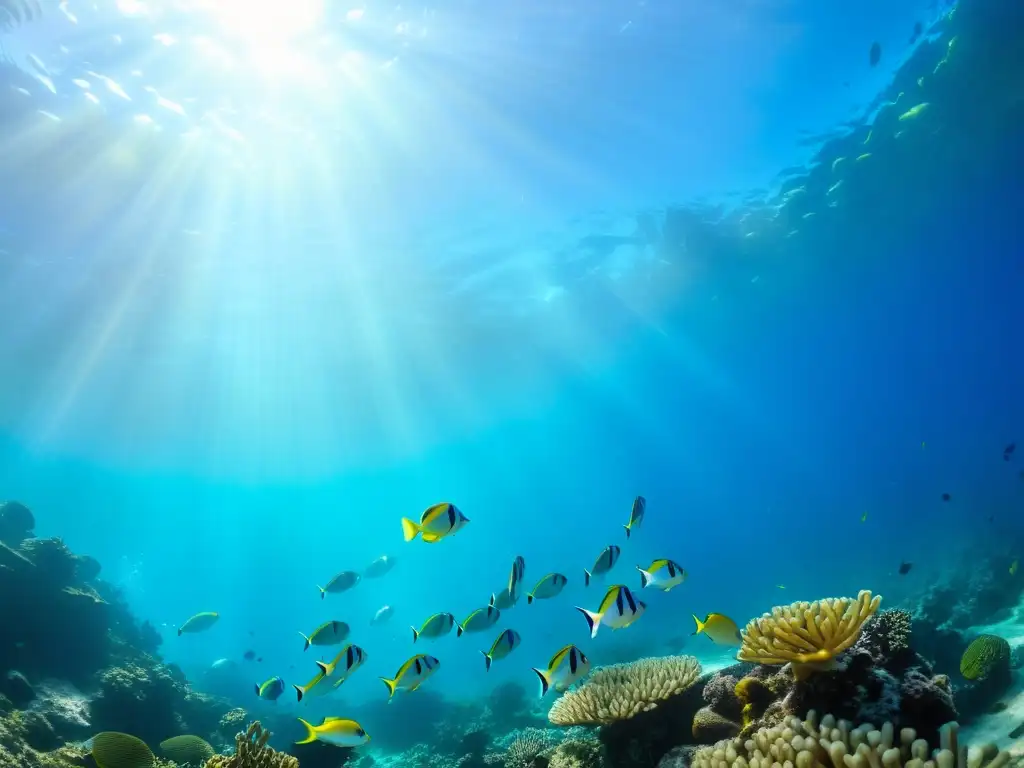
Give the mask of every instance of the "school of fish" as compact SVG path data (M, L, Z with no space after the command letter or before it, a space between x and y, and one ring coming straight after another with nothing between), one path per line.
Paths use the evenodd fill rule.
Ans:
M292 684L298 700L325 695L335 690L368 660L366 651L347 641L352 628L343 621L331 620L313 629L308 635L300 632L305 648L342 646L332 661L315 661L317 671L305 685ZM454 629L457 636L488 631L501 620L502 612L515 607L523 593L526 563L522 556L514 558L506 585L491 595L489 601L460 621L450 612L437 612L412 629L412 643L444 637ZM615 584L608 587L596 608L575 607L586 621L593 639L603 625L615 631L629 627L643 616L647 605L626 584ZM464 529L471 522L455 504L444 502L427 507L418 520L401 518L403 537L407 543L419 538L429 544L438 543ZM551 689L562 693L590 672L590 662L582 650L571 643L557 650L544 667L532 667L540 682L541 697ZM301 744L317 741L344 747L358 747L371 739L357 721L330 716L317 726L299 718L307 733ZM380 677L387 689L389 702L399 691L413 693L440 669L441 661L430 654L416 653L399 666L392 678ZM656 559L645 568L636 565L641 588L668 592L684 582L688 572L673 559ZM384 555L362 572L344 570L318 588L321 598L355 588L363 578L380 578L391 570L395 559ZM729 646L741 645L740 627L726 615L711 612L702 620L694 614L695 634L702 634L718 645ZM500 630L487 650L481 650L486 670L513 653L521 644L521 635L511 627ZM568 583L568 576L555 572L543 575L525 595L528 604L557 597ZM584 570L584 584L589 586L594 579L610 572L619 560L622 548L614 543L602 549L589 569ZM220 617L216 612L203 612L190 617L178 630L178 634L202 632L212 627ZM627 540L643 525L647 504L643 496L634 498L628 521L624 526ZM254 686L257 697L275 702L287 689L282 678L276 676ZM390 606L383 606L369 622L374 625L387 621L393 612Z

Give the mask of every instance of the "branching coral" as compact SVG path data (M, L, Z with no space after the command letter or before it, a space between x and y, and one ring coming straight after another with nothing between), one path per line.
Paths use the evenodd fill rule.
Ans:
M971 749L958 744L958 723L948 722L940 731L940 747L931 759L932 753L927 742L918 738L913 728L903 728L897 736L892 723L886 723L878 730L867 724L853 728L851 723L825 715L819 726L815 712L811 711L803 722L797 717L790 718L780 726L760 729L748 739L726 740L697 751L691 763L692 768L845 768L1003 768L1010 762L1010 754L991 745Z
M234 755L215 755L206 762L205 768L299 768L299 762L295 757L275 751L266 745L271 733L263 729L259 722L255 721L249 725L247 731L236 734L236 750Z
M603 667L593 672L590 677L581 687L563 694L552 707L548 716L551 723L558 725L606 725L631 718L638 714L656 708L659 703L685 691L695 683L701 674L700 663L689 655L642 659L634 662Z
M570 739L560 744L551 751L549 758L548 768L601 768L605 763L604 751L600 741L595 738L585 738L583 739Z
M737 658L742 661L771 665L792 664L794 675L799 680L805 678L814 671L835 668L835 656L851 647L859 636L864 622L876 613L881 602L881 596L872 597L870 591L861 591L856 599L834 598L816 601L812 603L800 602L773 608L771 612L750 621L742 633L742 646Z

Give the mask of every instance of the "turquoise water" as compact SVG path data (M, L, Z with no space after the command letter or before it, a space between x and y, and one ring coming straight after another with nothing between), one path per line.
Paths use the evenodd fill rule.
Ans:
M731 0L706 9L689 3L443 3L428 7L337 7L300 24L301 7L225 12L190 4L103 3L48 12L3 33L4 67L0 289L0 494L33 507L40 531L91 555L165 637L162 652L200 686L210 664L254 650L264 661L243 667L246 678L304 683L317 671L297 636L329 618L346 620L371 659L344 687L346 706L387 696L376 676L390 676L414 650L408 627L443 609L462 619L504 585L514 556L526 557L526 585L553 570L571 578L559 599L511 609L494 630L426 645L444 665L428 686L449 697L476 698L505 680L535 686L532 671L566 643L577 642L600 664L683 650L711 661L729 656L691 634L693 613L725 612L741 624L774 604L870 588L895 601L948 567L953 544L1009 551L1021 535L1019 463L1000 460L1021 421L1019 205L1019 69L979 56L1010 6L993 1L962 35L970 68L947 81L935 72L957 30L943 7L900 1L828 9L817 3ZM624 547L611 581L640 588L635 566L669 556L690 573L680 589L650 596L642 624L592 641L574 605L597 608L602 588L582 586L583 569L610 543ZM473 522L437 546L402 542L399 520L452 500ZM815 203L792 214L782 203L808 169L834 169L837 156L852 168L839 194L807 184ZM340 570L363 568L382 553L398 558L390 575L321 601L316 588ZM519 630L523 645L485 674L480 653L505 625ZM923 76L930 111L898 123L895 115L921 102L912 95L879 109ZM211 632L178 638L174 631L194 612L222 613ZM622 527L637 493L648 499L647 521L627 543ZM396 609L388 625L368 626L383 604ZM854 166L873 124L872 159ZM867 60L872 41L884 50L878 67ZM908 43L915 21L926 27L919 43ZM906 579L895 574L901 560L916 564Z

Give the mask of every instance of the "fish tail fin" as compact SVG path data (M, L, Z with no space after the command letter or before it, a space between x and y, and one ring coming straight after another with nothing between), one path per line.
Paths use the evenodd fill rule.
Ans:
M489 671L492 661L491 657L487 652L481 651L481 652L485 659L485 671Z
M300 636L302 636L304 640L304 646L303 650L305 651L309 648L310 644L310 641L308 637L303 633L299 632Z
M627 541L630 537L631 533L631 529L629 525L627 524L628 525L624 525Z
M417 640L419 636L419 632L415 627L411 627L412 632L413 636L413 642L415 643Z
M550 686L550 680L545 672L537 668L532 668L539 678L541 687L540 696L543 697L547 692Z
M178 629L177 631L177 635L180 637L183 633L181 629Z
M591 638L596 637L600 625L601 615L577 606L576 609L586 618L590 630Z
M461 637L464 632L464 628L461 624L457 623L456 624L456 631L457 637Z
M390 679L383 677L378 678L387 686L389 693L389 702L391 697L393 697L396 689L396 680Z
M318 585L317 584L317 588L320 592L321 599L324 599L326 595L326 590Z
M293 684L293 688L295 688L297 695L297 702L301 702L305 692L303 688L297 685Z
M635 568L639 571L641 579L641 588L644 588L650 583L651 579L650 573L646 571L638 566Z
M695 631L691 633L691 636L699 634L704 631L705 625L696 615L691 614L696 626Z
M259 696L260 692L260 686L258 683L254 685L256 695Z
M324 674L325 676L330 677L332 670L329 665L321 661L318 660L315 662Z
M531 593L530 593L526 596L527 600L527 604L531 604L533 603L535 598L533 594Z
M407 542L412 541L421 531L420 526L414 521L408 518L403 517L401 520L404 540Z
M496 594L492 593L490 597L488 605L490 606L494 606L496 599Z
M584 582L585 586L589 586L591 579L591 572L585 569L584 572L585 576L584 578Z
M300 741L294 742L297 744L306 744L311 743L317 740L316 733L313 726L302 718L298 718L299 722L305 727L306 733L306 737Z

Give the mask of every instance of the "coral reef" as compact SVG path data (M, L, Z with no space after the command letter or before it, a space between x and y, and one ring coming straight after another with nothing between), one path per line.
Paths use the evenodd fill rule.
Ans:
M818 723L815 711L810 711L805 720L791 716L778 726L759 729L748 738L727 740L696 751L690 764L693 768L772 768L786 766L802 768L864 768L880 766L887 768L922 768L927 765L937 765L943 768L998 768L1009 763L1010 755L990 745L970 749L958 744L958 725L955 721L945 724L940 731L941 743L932 763L932 753L927 740L919 739L914 729L905 728L898 732L892 723L886 722L879 730L867 723L854 728L850 722L827 715Z
M778 725L786 718L814 709L859 722L892 722L899 727L911 724L927 738L934 738L939 726L957 718L951 685L947 677L935 674L927 662L910 648L911 620L906 611L882 611L858 626L858 634L843 641L846 649L827 658L827 668L805 669L801 677L794 674L793 663L782 666L731 667L717 673L705 687L708 706L725 720L737 723L742 737L762 727ZM711 721L705 712L702 723ZM732 695L727 689L734 679Z
M207 761L204 768L299 768L299 761L293 756L278 752L266 745L271 733L263 729L258 721L253 721L246 730L237 734L235 741L235 752L231 755L215 755Z
M220 719L229 706L223 701L190 691L180 668L163 664L155 654L161 638L151 624L136 622L118 589L100 579L101 565L93 558L73 553L60 538L34 538L35 517L25 506L13 501L0 504L0 615L17 619L0 622L0 693L6 702L5 725L7 739L0 742L27 765L50 759L45 754L66 743L80 741L98 732L127 733L144 741L151 749L168 738L193 733L221 743ZM53 759L68 760L67 754Z
M638 661L599 668L577 689L568 691L557 700L549 712L549 720L555 725L610 724L632 718L640 713L652 710L662 702L671 699L695 684L701 673L700 663L692 656L669 656L642 659Z

